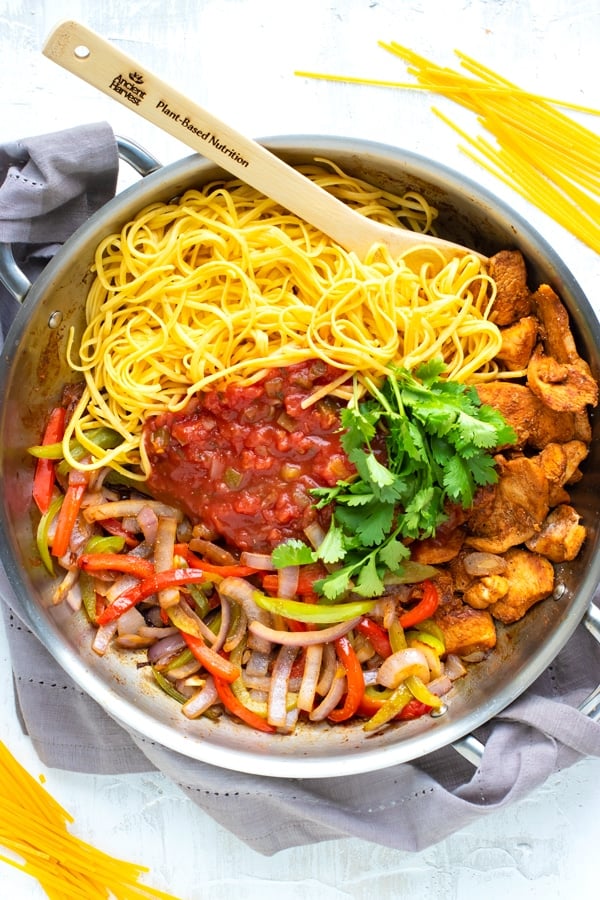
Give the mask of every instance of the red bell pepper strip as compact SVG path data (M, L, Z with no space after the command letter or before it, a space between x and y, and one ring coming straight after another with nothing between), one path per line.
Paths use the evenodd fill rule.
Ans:
M187 583L201 583L207 581L207 575L203 570L192 568L182 568L163 571L159 573L155 573L150 577L140 582L133 587L123 592L113 603L109 605L98 619L98 624L106 624L113 621L126 611L159 591L169 587L183 586Z
M238 667L206 645L203 639L197 636L186 633L180 629L180 633L194 656L214 677L227 683L231 683L240 677L240 671Z
M364 693L364 676L360 662L348 637L343 636L335 640L335 647L338 658L344 667L347 681L347 690L343 706L332 710L328 717L332 722L343 722L355 715L358 709Z
M438 589L431 581L425 580L422 585L423 587L423 596L416 606L404 613L399 618L399 623L404 628L408 628L413 626L430 617L436 610L440 601L440 597Z
M101 520L102 528L111 535L122 537L125 542L128 546L133 548L139 544L139 541L133 533L124 528L119 520L115 518L110 518Z
M387 630L367 616L364 616L354 628L366 637L367 637L376 653L383 658L386 658L392 654L392 649Z
M33 498L39 510L43 514L47 512L52 498L55 478L55 461L50 459L38 458L33 483ZM54 444L61 441L64 434L66 411L63 407L56 407L51 411L42 441L42 445Z
M257 569L252 567L237 565L220 565L207 562L196 555L190 550L187 544L175 544L174 549L174 554L183 557L189 566L195 568L201 568L208 573L222 576L223 578L232 576L244 577L255 573Z
M76 470L72 470L69 474L69 482L62 505L57 518L57 523L52 546L52 552L54 556L60 558L67 552L74 527L88 483L88 476Z
M79 567L88 572L109 571L118 571L134 575L141 579L151 578L155 571L154 564L149 560L127 554L115 553L90 552L82 554L78 560Z
M215 685L219 699L223 705L230 713L243 721L248 725L258 730L268 733L276 733L276 728L272 726L264 719L256 713L244 706L235 696L228 682L218 677L213 676Z

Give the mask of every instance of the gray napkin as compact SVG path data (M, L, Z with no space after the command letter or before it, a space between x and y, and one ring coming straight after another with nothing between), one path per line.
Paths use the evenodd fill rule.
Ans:
M123 774L157 769L178 785L206 813L261 854L269 855L289 847L351 836L398 849L420 851L471 822L527 795L532 789L585 756L600 756L600 727L575 708L600 682L600 646L582 624L548 669L521 698L476 733L486 746L477 770L452 748L442 749L411 763L344 778L290 780L239 774L191 760L120 727L69 678L11 608L14 595L4 572L0 571L0 591L13 668L16 702L21 721L41 760L50 767L100 774ZM0 188L0 240L23 242L22 259L46 258L54 252L58 234L66 240L69 222L72 230L114 191L116 167L115 139L109 127L101 123L0 147L0 165L4 165L5 181ZM92 147L95 164L89 162Z

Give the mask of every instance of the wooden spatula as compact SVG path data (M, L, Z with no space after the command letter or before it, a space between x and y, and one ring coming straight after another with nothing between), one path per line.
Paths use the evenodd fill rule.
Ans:
M375 243L386 244L394 258L416 246L430 245L441 251L445 258L473 252L461 246L435 237L377 223L357 213L255 141L244 136L151 73L142 64L123 53L93 31L74 21L66 21L57 26L48 37L43 48L44 55L217 164L322 231L347 250L355 251L361 260Z

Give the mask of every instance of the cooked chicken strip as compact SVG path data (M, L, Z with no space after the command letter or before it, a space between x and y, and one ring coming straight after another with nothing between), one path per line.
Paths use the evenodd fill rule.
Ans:
M526 542L528 548L548 558L551 562L558 563L575 559L581 548L586 536L586 528L580 524L580 516L573 507L563 504L552 510L543 524L541 532Z
M498 326L509 325L531 312L531 294L527 285L527 275L524 258L519 251L503 250L491 257L489 265L489 273L495 282L497 291L491 318Z
M536 603L547 597L552 593L554 586L554 569L551 562L542 555L520 548L513 548L506 553L505 557L507 564L506 578L509 586L506 596L490 606L489 610L495 618L506 624L514 622L521 618Z

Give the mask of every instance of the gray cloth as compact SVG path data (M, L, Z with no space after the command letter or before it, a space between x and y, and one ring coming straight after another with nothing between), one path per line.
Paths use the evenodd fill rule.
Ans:
M476 733L486 746L477 770L452 748L444 748L414 762L346 778L290 780L241 774L193 761L120 727L68 677L12 609L13 595L5 574L0 570L0 591L12 662L17 706L21 721L41 760L48 766L82 772L121 774L159 769L211 817L265 856L289 847L349 836L404 850L420 851L473 821L523 797L550 776L586 756L600 756L600 725L583 716L576 707L600 682L600 646L582 624L552 664L523 696ZM14 240L27 242L26 234L35 235L35 253L51 255L56 239L54 220L63 222L67 207L73 231L98 201L114 191L116 158L114 137L105 124L77 129L0 148L0 161L11 157L12 174L8 184L12 216L0 212L0 234L5 241L11 239L10 222L14 223ZM18 177L18 167L36 166L35 204L30 195L32 182ZM80 148L94 146L96 167L82 164ZM6 210L4 184L0 188L0 211ZM36 218L27 232L26 215ZM15 146L23 147L21 157L16 160ZM63 186L67 201L62 204Z

